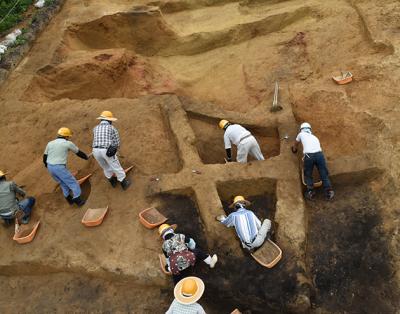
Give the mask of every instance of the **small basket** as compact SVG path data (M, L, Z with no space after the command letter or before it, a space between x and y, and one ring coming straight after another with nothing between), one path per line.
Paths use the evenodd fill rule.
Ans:
M32 229L20 230L14 234L13 239L15 241L20 244L24 244L29 243L33 240L37 232L40 222L41 221L37 221L33 227Z
M90 173L90 174L84 177L81 177L83 178L77 180L79 184L80 185L81 185L89 179L92 175L92 173Z
M268 239L264 243L256 252L251 254L254 259L260 264L265 267L270 268L274 267L279 261L281 259L282 255L282 251L275 243Z
M105 208L99 208L93 209L89 208L82 219L82 224L88 227L92 227L100 225L103 221L104 218L108 211L108 206Z
M161 269L164 274L168 275L172 275L172 273L167 271L166 271L165 267L167 264L167 262L165 256L163 254L159 254L159 260Z
M337 84L342 85L350 83L353 79L353 76L351 72L347 71L348 72L343 72L342 71L341 76L333 76L332 78Z
M167 221L168 218L161 214L156 208L152 207L151 207L144 210L139 213L139 219L142 224L148 229L152 229L162 224Z

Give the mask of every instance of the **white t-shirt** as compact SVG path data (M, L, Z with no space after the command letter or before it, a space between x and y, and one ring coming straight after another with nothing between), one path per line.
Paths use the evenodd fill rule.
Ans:
M322 150L320 144L320 142L318 138L312 134L304 131L302 131L297 135L296 140L297 142L301 142L303 146L303 154L321 152Z
M252 133L240 125L238 124L234 124L229 126L228 127L225 131L224 136L225 149L229 149L231 148L231 144L233 144L237 146L239 144L240 140L246 136L251 134Z

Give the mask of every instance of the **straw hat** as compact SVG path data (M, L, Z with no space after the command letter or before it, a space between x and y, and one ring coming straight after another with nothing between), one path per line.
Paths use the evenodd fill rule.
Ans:
M229 208L233 208L235 205L235 204L239 202L246 206L248 206L252 203L248 201L242 196L235 196L233 203L230 206L229 204Z
M115 121L118 119L114 117L111 111L103 111L99 117L96 119L100 120Z
M169 231L174 231L177 227L177 225L175 224L171 225L167 224L163 224L159 226L158 230L160 237L162 237L163 238L165 234Z
M205 288L204 282L200 278L191 276L193 277L187 277L179 281L176 285L174 289L174 295L176 299L179 303L187 305L192 304L196 302L200 299L204 292Z

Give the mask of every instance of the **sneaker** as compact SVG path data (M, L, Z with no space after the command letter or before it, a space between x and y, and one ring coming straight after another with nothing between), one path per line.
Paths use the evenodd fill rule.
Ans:
M26 216L21 219L21 223L24 224L28 224L30 220L30 215Z
M215 254L211 257L211 261L209 265L211 267L209 268L214 268L216 263L217 263L218 259L217 255Z
M114 176L112 176L112 177L108 179L108 180L113 188L115 188L117 186L117 182L118 182L116 177Z
M329 201L333 200L335 192L334 194L334 191L331 189L327 191L326 194L326 199Z
M123 189L123 190L127 190L128 188L131 184L131 182L125 178L122 182L120 182Z
M309 200L314 200L316 193L312 190L307 190L305 193L305 198Z
M85 203L85 201L81 199L80 195L79 197L74 198L73 201L78 207L80 207L84 205Z
M74 203L73 199L71 195L67 195L69 196L65 197L66 201L71 205L74 204Z

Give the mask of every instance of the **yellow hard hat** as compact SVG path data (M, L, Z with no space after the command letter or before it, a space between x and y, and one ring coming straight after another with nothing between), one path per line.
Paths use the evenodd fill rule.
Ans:
M171 225L167 224L163 224L159 226L158 231L160 236L162 236L167 230L172 229Z
M174 295L177 301L182 304L188 304L186 305L192 304L196 302L200 299L204 292L205 288L204 282L200 278L191 276L192 277L187 277L179 281L175 286L174 291Z
M183 282L181 290L182 291L182 295L186 297L191 297L197 293L198 287L197 282L193 279L187 279L187 280Z
M102 120L115 121L118 119L114 117L111 111L103 111L99 117L96 119Z
M236 205L235 204L239 202L247 206L248 205L252 204L244 198L245 197L238 195L240 196L235 196L234 199L233 203L228 207L232 208Z
M244 197L239 195L240 196L235 196L234 201L234 203L236 203L240 201L245 201L245 198Z
M0 177L6 176L5 175L5 173L4 172L0 170Z
M67 137L71 137L72 135L72 133L70 129L65 127L63 127L59 129L57 133L60 136Z
M224 127L230 122L228 120L224 120L224 119L219 122L219 127L222 129L226 128Z

